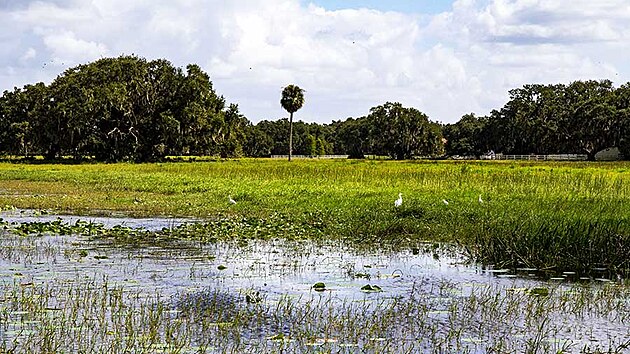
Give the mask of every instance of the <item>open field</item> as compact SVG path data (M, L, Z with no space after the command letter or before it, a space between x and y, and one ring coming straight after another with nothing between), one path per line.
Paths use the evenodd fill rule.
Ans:
M383 243L411 246L422 240L456 242L467 247L473 259L501 266L544 268L560 271L567 270L587 273L594 268L606 268L618 274L627 274L630 260L630 163L444 162L342 161L277 161L245 160L193 163L52 165L0 164L0 205L34 209L49 209L64 213L93 214L122 214L136 216L186 216L218 221L247 219L246 223L276 225L267 233L250 229L251 237L280 235L286 238L342 238L371 248ZM403 205L396 209L393 203L400 191L403 195ZM236 206L228 203L228 195L237 200Z

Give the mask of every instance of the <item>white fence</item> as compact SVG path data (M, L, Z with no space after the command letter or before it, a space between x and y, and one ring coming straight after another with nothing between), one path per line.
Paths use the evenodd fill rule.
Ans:
M496 154L494 155L485 155L481 156L481 159L490 160L539 160L543 161L547 160L568 161L582 161L587 160L587 154L560 154L538 155L531 154L527 155L510 155Z
M347 159L349 155L292 155L292 158L299 159ZM288 155L271 155L271 158L276 159L288 159Z
M493 155L484 155L480 156L480 159L485 160L523 160L546 161L554 160L555 161L582 161L587 160L587 154L559 154L537 155L532 154L524 155L513 155L495 154ZM349 155L292 155L292 158L297 159L347 159ZM271 159L288 159L288 155L271 155ZM460 157L460 159L466 159L469 157ZM365 157L368 159L371 157L367 156ZM471 155L470 158L475 159Z

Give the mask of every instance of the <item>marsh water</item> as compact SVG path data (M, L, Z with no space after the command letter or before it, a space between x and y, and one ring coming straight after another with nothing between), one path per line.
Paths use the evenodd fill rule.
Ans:
M245 307L252 303L274 305L287 296L299 304L325 301L342 306L359 303L378 314L378 306L424 298L421 306L428 306L423 313L436 324L436 333L450 333L451 327L462 326L458 347L460 352L483 353L496 342L493 337L507 337L508 348L528 347L535 336L527 335L533 325L517 313L496 320L495 324L484 324L484 331L471 330L469 325L453 323L452 316L464 316L460 311L471 311L469 323L480 321L480 316L469 306L471 298L491 297L499 307L518 296L519 306L540 306L540 301L550 301L550 310L541 321L548 329L540 347L567 352L618 350L630 341L630 325L626 311L630 308L627 291L619 291L624 281L604 274L582 279L570 272L545 280L533 269L510 270L490 269L471 264L454 246L428 243L409 249L372 249L368 246L356 247L342 243L277 240L205 243L184 242L136 247L79 235L42 234L23 236L12 234L10 228L1 234L0 269L1 310L10 318L0 329L0 340L6 343L19 341L25 321L14 320L25 315L21 310L8 308L7 294L12 286L36 286L51 283L106 282L111 286L120 286L127 293L165 303L175 312L190 299L199 299L216 290L232 296ZM116 225L153 230L171 227L191 221L186 219L143 219L41 215L23 211L0 214L4 221L15 224L38 221L60 220L69 224L81 220L111 227ZM256 348L292 347L285 342L278 343L277 338L291 338L292 327L247 332L247 342L267 343ZM588 290L597 293L599 289L612 286L618 289L599 299L609 305L590 303L576 311L560 311L561 306L572 307L568 295ZM391 342L388 348L392 353L401 341L417 340L421 344L408 352L437 352L432 342L413 338L402 328L390 332L390 337L380 337L374 340ZM372 352L361 348L363 343L336 338L331 340L323 338L316 345L340 352ZM198 339L192 338L189 352L196 352ZM216 343L208 352L223 352ZM461 303L457 314L450 313L455 305ZM569 303L559 305L546 298ZM312 286L323 283L316 289Z

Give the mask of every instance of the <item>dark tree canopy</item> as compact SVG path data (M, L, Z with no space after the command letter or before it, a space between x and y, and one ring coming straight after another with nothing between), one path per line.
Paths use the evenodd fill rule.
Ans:
M135 56L123 56L116 58L105 58L66 70L48 85L36 83L4 92L0 97L0 155L26 156L43 155L49 159L70 157L79 160L87 158L103 161L156 161L171 155L208 155L226 157L244 156L261 157L291 153L310 156L332 154L347 155L352 158L363 158L367 155L389 156L395 159L407 159L421 156L464 155L478 156L490 150L507 154L526 154L583 153L593 160L597 151L617 145L623 155L630 158L630 83L615 88L609 80L592 80L550 85L530 84L509 91L509 101L483 118L467 113L457 123L440 126L419 110L390 102L372 108L367 116L335 121L329 124L293 122L293 116L304 104L304 90L295 85L284 87L280 104L290 114L288 119L264 120L254 125L240 113L238 105L227 103L215 90L208 74L194 63L180 69L163 59L149 61Z
M438 154L442 151L441 132L439 126L429 121L428 116L414 108L405 108L399 103L388 103L372 108L366 122L370 125L370 135L372 139L372 152L381 155L387 155L398 160L407 159L417 156L433 156Z
M295 85L292 84L285 87L282 92L281 105L288 113L292 114L296 112L303 106L305 101L304 96L304 90Z
M281 106L290 114L289 123L289 139L288 156L288 160L291 161L292 154L293 150L293 114L303 106L304 102L304 90L295 85L288 85L283 89L281 99Z
M615 89L609 80L589 81L576 81L569 84L541 85L525 85L521 88L510 90L510 99L501 109L492 111L489 116L479 118L476 123L468 116L464 116L458 123L444 127L445 135L448 141L447 150L449 154L466 154L477 155L490 149L507 154L542 154L575 153L586 154L589 160L593 160L597 152L610 147L618 147L625 156L630 157L630 115L630 91L627 84Z
M149 161L162 158L167 155L195 154L199 155L218 154L225 156L235 156L242 152L241 140L244 128L249 122L240 114L236 105L226 106L225 100L215 93L208 75L195 64L188 65L185 73L165 60L148 61L134 56L124 56L116 58L106 58L67 70L49 85L39 84L3 94L3 115L1 124L14 125L14 136L19 136L20 151L25 154L40 153L51 159L69 155L77 159L89 157L105 161ZM23 132L25 127L32 127L31 135ZM8 153L17 153L16 149L5 148ZM38 148L30 148L30 144L36 144Z
M460 155L464 156L469 155L474 155L478 156L487 151L482 134L485 123L482 118L478 118L472 113L463 116L457 123L444 126L443 131L443 135L447 142L445 148L447 155Z

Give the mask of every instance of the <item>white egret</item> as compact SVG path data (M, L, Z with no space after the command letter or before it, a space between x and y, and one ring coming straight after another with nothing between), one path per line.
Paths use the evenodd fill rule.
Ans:
M402 193L399 193L398 195L398 199L396 199L394 205L395 203L395 207L399 207L401 206L403 201L402 198Z
M479 195L478 200L479 203L482 204L485 202L483 201L481 195Z
M233 200L231 196L228 196L229 203L233 205L237 204L237 203L234 199Z
M449 203L446 199L442 199L442 201L445 205L449 205Z

